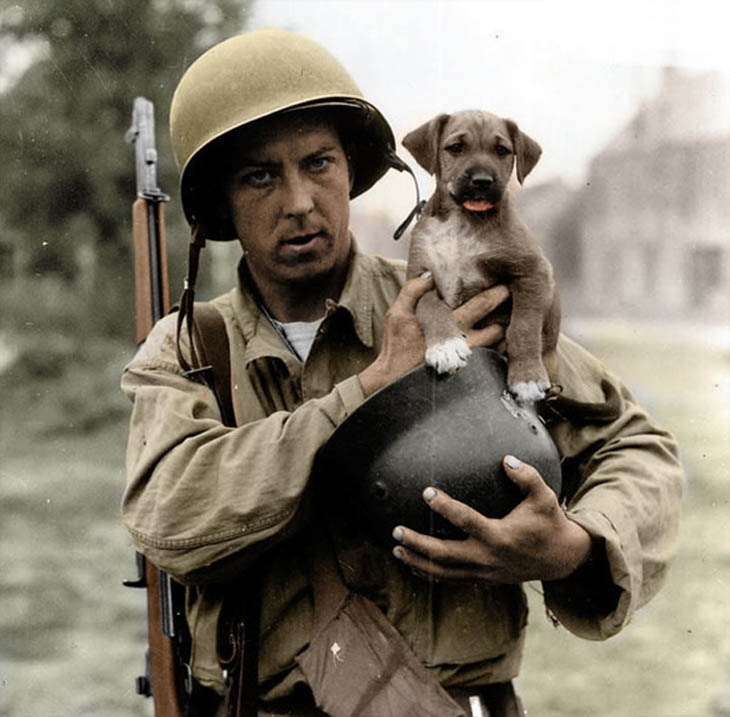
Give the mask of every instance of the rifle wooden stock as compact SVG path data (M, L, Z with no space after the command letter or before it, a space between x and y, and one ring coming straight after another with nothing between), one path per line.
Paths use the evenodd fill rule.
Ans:
M156 321L170 311L169 288L163 204L138 197L132 205L135 267L135 337L138 344L144 341ZM182 717L183 710L179 700L177 666L173 640L163 633L160 580L164 579L157 567L144 558L144 571L146 588L149 679L155 717Z
M164 217L164 204L137 197L132 208L135 267L135 305L136 325L135 336L138 344L145 340L155 322L170 311L169 286Z
M155 717L182 717L183 710L179 700L177 664L172 639L163 634L161 627L162 621L162 614L160 600L160 571L149 561L145 560L145 575L147 586L147 612L149 656L149 670Z

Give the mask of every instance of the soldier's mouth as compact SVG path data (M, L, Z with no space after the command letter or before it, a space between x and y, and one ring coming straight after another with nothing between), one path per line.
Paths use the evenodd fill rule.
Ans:
M288 246L294 246L298 247L307 245L323 235L321 231L313 233L298 235L286 238L282 240L282 243Z

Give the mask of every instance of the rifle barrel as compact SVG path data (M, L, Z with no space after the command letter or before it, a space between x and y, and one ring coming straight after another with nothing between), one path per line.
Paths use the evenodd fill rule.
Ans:
M125 138L134 145L137 189L137 197L133 209L133 226L135 254L136 300L136 339L139 344L145 339L155 322L168 313L170 307L163 205L170 198L161 191L157 183L157 172L158 156L155 144L154 104L142 96L134 99L131 125Z

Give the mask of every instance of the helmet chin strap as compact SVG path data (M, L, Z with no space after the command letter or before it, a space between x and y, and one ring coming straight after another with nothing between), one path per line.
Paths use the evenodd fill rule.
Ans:
M386 156L388 162L390 166L400 172L405 171L409 173L413 179L416 193L416 203L414 207L403 222L399 226L394 233L393 237L396 241L405 233L412 221L420 216L426 204L425 200L421 200L418 182L416 177L409 165L396 155L394 151L389 149Z
M193 314L195 295L195 286L199 265L200 251L206 244L200 224L196 222L192 225L188 259L188 271L184 284L184 289L181 297L177 320L176 345L176 350L178 362L186 376L205 368L201 365L201 361L195 346L193 326ZM186 360L181 347L181 336L183 327L185 323L190 351L190 363Z

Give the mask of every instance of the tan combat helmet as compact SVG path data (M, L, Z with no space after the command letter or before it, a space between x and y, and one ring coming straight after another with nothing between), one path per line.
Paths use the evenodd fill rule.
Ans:
M349 157L355 172L351 198L369 189L392 165L401 170L394 152L395 141L390 126L376 107L364 99L358 86L337 60L323 48L303 34L279 29L262 29L233 37L218 44L199 57L183 75L173 96L170 113L170 130L174 155L181 174L180 190L184 212L191 225L202 225L202 239L229 240L236 238L230 223L216 220L209 173L201 171L203 158L221 137L235 130L278 113L314 108L331 108L340 115L340 130L347 132Z
M195 373L203 366L194 338L193 321L195 287L200 251L208 239L222 241L237 239L235 231L223 208L219 179L215 174L216 146L220 147L224 137L255 122L283 113L318 108L332 113L343 140L353 172L353 183L350 196L355 197L370 188L390 167L413 173L395 153L395 140L390 126L376 107L364 99L360 90L348 73L325 49L304 35L279 29L262 29L232 37L211 48L197 59L184 74L175 90L170 109L170 130L174 156L181 174L180 187L183 209L191 228L187 275L178 313L177 334L177 358L184 372ZM189 360L181 350L181 335L185 326L190 350Z

